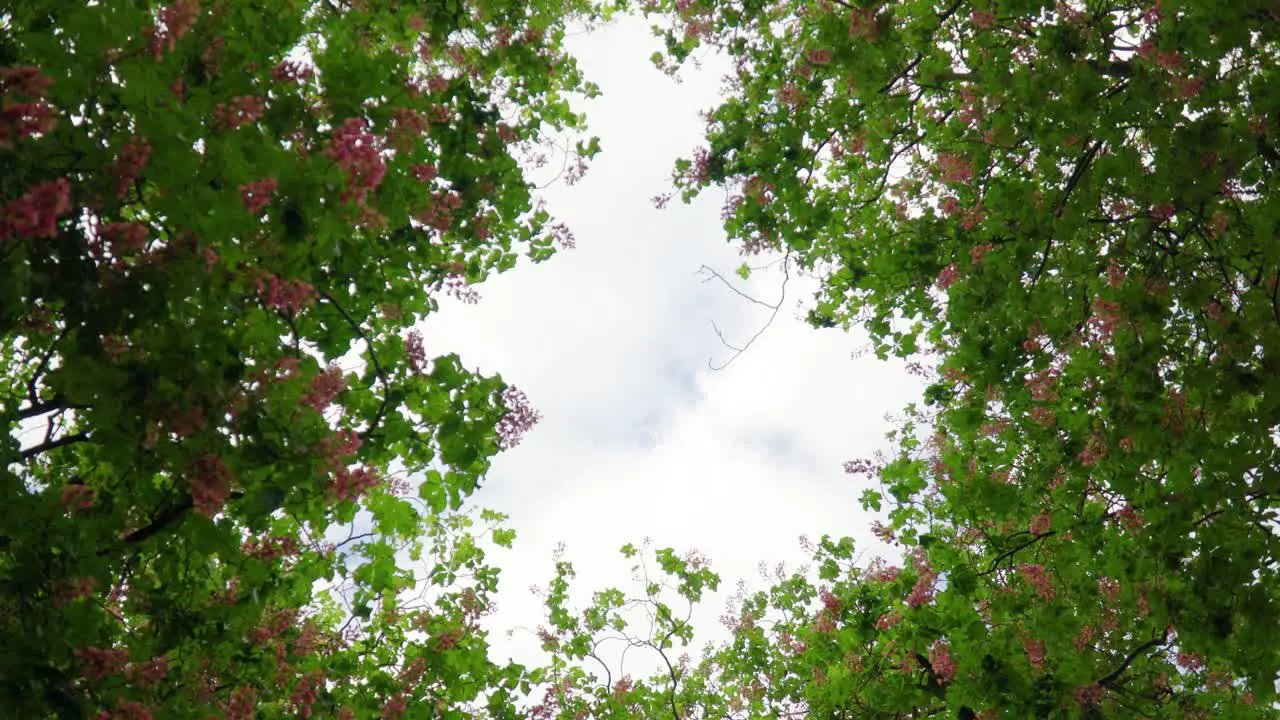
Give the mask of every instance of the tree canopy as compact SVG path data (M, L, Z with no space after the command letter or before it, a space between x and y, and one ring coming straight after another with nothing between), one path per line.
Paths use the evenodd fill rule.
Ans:
M869 481L863 506L889 514L876 533L900 546L905 562L858 564L851 539L824 538L813 546L814 572L779 573L766 589L739 594L725 642L692 659L672 655L695 636L684 610L720 584L701 556L628 546L642 593L601 590L585 609L570 606L572 564L561 560L548 592L544 668L494 664L480 622L497 581L475 536L510 542L498 516L456 514L497 453L538 419L517 389L467 371L456 356L429 357L414 322L523 254L542 261L566 235L536 203L519 153L582 126L567 97L594 92L561 47L566 23L610 14L584 2L149 3L19 4L0 10L0 333L6 368L0 398L7 436L0 522L0 705L22 717L661 718L1277 718L1280 467L1280 216L1274 124L1280 116L1280 7L1271 0L1054 0L651 0L641 7L667 41L656 62L671 73L708 47L735 63L726 95L709 115L705 146L676 164L675 184L686 200L711 187L729 189L724 229L744 253L779 252L822 281L809 318L816 327L866 327L880 355L912 358L935 382L892 435L895 455L850 461L846 470ZM590 665L599 641L617 633L664 661L654 678L615 677ZM325 542L361 511L373 519L370 536Z

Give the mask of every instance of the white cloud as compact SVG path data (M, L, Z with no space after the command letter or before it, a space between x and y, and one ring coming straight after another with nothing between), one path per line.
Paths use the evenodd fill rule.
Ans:
M703 124L696 112L714 104L720 73L713 63L678 86L652 68L645 59L657 46L642 23L628 21L577 39L575 50L588 77L599 84L605 94L587 107L591 130L602 137L603 152L582 183L549 193L549 208L573 228L579 245L540 266L524 266L484 283L478 306L448 305L425 325L434 352L457 351L466 365L497 373L525 390L544 418L519 447L497 458L487 483L471 502L507 513L519 535L515 549L492 556L503 572L502 608L490 626L534 628L541 620L540 606L527 587L550 578L555 544L564 541L583 591L627 582L628 565L615 550L650 535L657 545L702 549L731 589L738 578L754 578L759 561L802 560L797 536L853 535L871 555L883 551L872 540L857 499L865 485L842 472L841 462L884 447L885 416L919 396L920 384L898 364L849 357L866 340L859 335L814 330L798 319L797 300L808 300L813 286L793 279L779 317L746 352L723 371L711 371L707 361L722 363L731 355L712 331L713 320L731 343L745 342L768 318L770 312L695 274L704 263L730 278L741 259L723 238L715 196L657 211L648 198L668 190L672 162L700 143ZM781 278L776 269L755 273L742 289L769 302L776 301ZM523 658L534 645L526 640L498 646ZM722 601L713 600L699 620L713 625Z

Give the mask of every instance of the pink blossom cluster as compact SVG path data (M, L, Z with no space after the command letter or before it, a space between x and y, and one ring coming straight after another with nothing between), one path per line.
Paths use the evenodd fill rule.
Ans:
M34 135L50 133L56 125L56 109L46 100L48 87L53 82L37 68L29 66L0 67L0 120L0 149L12 149L17 141L26 140Z
M345 429L331 434L322 439L313 449L314 453L319 457L326 468L335 469L345 466L347 458L354 456L363 443L358 434L351 430Z
M1049 571L1041 564L1021 564L1018 569L1020 576L1035 592L1038 596L1047 601L1052 600L1056 595L1056 590L1053 586Z
M167 659L163 657L157 657L140 665L136 665L129 670L129 678L136 684L144 688L154 688L166 677L169 667Z
M933 671L941 684L949 684L954 678L958 669L956 664L950 656L949 651L949 644L939 639L932 645L929 651L929 660Z
M309 406L319 412L323 412L337 395L347 387L347 381L340 368L331 365L323 372L313 378L309 389L300 400L301 404Z
M902 621L903 616L900 610L892 610L881 615L877 620L875 626L878 630L885 631L890 629Z
M241 552L250 557L268 561L297 554L299 546L296 538L286 535L274 535L267 537L253 537L244 541L241 546Z
M557 222L551 226L551 233L553 241L562 249L568 250L576 247L576 239L573 232L567 225L562 222Z
M403 692L399 692L388 698L381 707L379 716L380 720L397 720L407 711L408 701Z
M972 11L970 18L971 23L977 28L981 30L987 30L995 27L997 18L993 12L989 10L982 9Z
M121 257L142 251L146 248L149 233L149 229L144 225L137 223L109 223L102 226L99 230L99 237L109 245L114 256Z
M265 115L266 107L264 100L254 96L246 95L233 98L230 102L219 105L214 109L214 118L216 126L226 131L232 131L240 127L255 123Z
M424 113L415 109L401 107L395 110L391 128L387 134L388 143L398 152L405 153L412 151L415 141L426 135L430 127L430 118Z
M76 601L90 598L97 587L97 580L91 576L86 577L62 580L58 583L55 590L53 604L56 609Z
M875 8L852 9L848 32L849 37L853 39L870 41L875 39L879 33L877 25L876 12Z
M1044 402L1050 402L1057 399L1056 384L1060 371L1055 368L1047 368L1030 375L1026 378L1025 383L1029 390L1033 400Z
M157 12L154 26L144 31L149 40L149 44L154 60L160 61L165 52L173 52L177 41L187 34L194 25L199 16L199 8L196 0L178 0L171 5L161 7Z
M423 338L420 332L416 330L411 330L407 335L405 340L406 354L411 370L415 374L420 374L425 371L427 361Z
M121 148L120 152L108 169L108 174L114 176L116 184L116 197L123 200L129 189L137 179L148 162L152 149L151 145L146 140L134 139Z
M220 457L210 453L197 458L192 464L188 472L188 477L193 504L197 512L211 518L222 508L230 493L232 474Z
M271 196L276 192L278 185L276 178L269 177L256 181L242 184L239 189L241 196L242 202L249 213L257 215L271 202Z
M513 386L509 386L502 392L502 401L507 411L497 425L496 429L499 436L499 445L503 450L513 448L519 444L523 435L531 429L541 418L540 414L530 405L527 397L524 392Z
M293 716L308 719L312 717L314 703L318 698L320 690L324 687L325 679L323 672L316 670L307 673L300 678L291 693L289 699Z
M1025 639L1023 641L1024 651L1032 667L1042 671L1046 669L1046 646L1043 640Z
M914 609L930 603L934 597L938 572L929 566L921 551L917 551L912 558L912 564L918 575L916 582L906 599L906 603Z
M1051 531L1052 524L1052 520L1050 515L1046 513L1041 513L1032 519L1029 525L1029 530L1032 534L1039 535L1043 535Z
M58 233L57 221L59 217L69 212L71 208L70 196L71 184L65 179L37 184L17 199L6 204L0 217L0 238L54 238Z
M364 203L368 194L379 186L386 172L386 166L381 156L382 144L380 139L368 131L365 121L359 118L349 118L342 126L334 131L329 146L323 153L335 162L347 175L347 189L342 198L343 202L351 201L360 204Z
M140 702L129 700L124 700L119 703L114 711L109 713L105 710L100 711L95 715L93 720L153 720L153 715L150 709Z
M223 704L223 711L227 720L252 720L256 717L257 699L257 691L250 686L246 685L236 689L229 701Z
M301 83L307 83L313 76L314 72L313 68L303 63L296 60L286 60L276 65L273 71L273 78L278 82Z
M1102 685L1094 683L1090 685L1079 686L1074 689L1073 696L1076 702L1082 706L1089 707L1095 707L1102 701L1106 694L1106 692Z
M427 182L435 178L438 174L438 170L435 164L429 163L414 163L409 166L412 175L418 182Z
M93 489L81 484L73 484L64 487L59 498L59 503L63 508L71 510L86 510L93 506L96 494Z
M128 652L122 649L116 650L108 650L94 647L73 650L73 655L85 665L84 672L87 679L94 681L110 676L122 675L129 661Z
M936 162L941 181L948 184L969 182L974 176L974 169L971 161L958 155L950 153L939 153Z
M936 280L936 285L939 289L944 291L948 289L958 281L960 274L958 269L955 263L950 263L941 270Z
M301 309L311 306L315 301L317 294L313 286L307 283L299 281L285 281L272 274L264 272L257 275L256 282L258 295L267 308L297 314Z

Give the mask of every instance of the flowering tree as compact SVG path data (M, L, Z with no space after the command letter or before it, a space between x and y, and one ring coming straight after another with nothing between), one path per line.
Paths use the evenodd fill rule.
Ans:
M566 99L594 92L561 48L567 22L595 13L586 3L483 0L468 3L140 1L8 4L0 12L0 414L6 430L0 448L0 715L28 718L458 717L463 705L506 697L519 685L521 670L489 663L477 624L495 584L465 517L450 514L481 480L495 451L514 444L537 418L516 389L466 370L455 355L430 358L429 342L412 329L445 292L468 298L469 286L514 265L520 254L542 261L569 236L536 203L518 160L550 141L581 128ZM427 578L408 572L405 553L434 567ZM362 532L340 535L359 515ZM405 600L408 588L426 589L424 597Z
M1280 212L1274 120L1280 116L1280 7L1272 1L1151 0L1101 3L1078 0L652 0L668 50L658 63L674 72L700 45L722 51L735 62L726 99L708 114L707 145L677 165L676 181L686 200L711 186L729 190L725 229L745 253L775 250L823 281L809 319L817 326L864 325L879 355L936 360L935 382L894 437L901 450L889 459L850 462L849 471L880 481L863 496L866 508L889 511L881 536L900 543L906 562L856 567L849 542L826 540L815 550L819 577L784 575L759 594L743 596L729 643L695 663L617 691L644 704L644 717L1005 718L1274 717L1280 659L1270 630L1280 624L1280 539L1276 531L1280 469L1280 255L1273 240ZM565 626L570 647L582 647L599 603ZM580 701L615 708L615 696L577 690ZM684 627L659 611L659 638Z

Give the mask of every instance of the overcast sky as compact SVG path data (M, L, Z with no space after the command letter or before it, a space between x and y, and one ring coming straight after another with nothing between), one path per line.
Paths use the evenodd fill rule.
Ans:
M758 563L803 562L798 536L854 536L867 560L886 551L873 541L857 499L866 485L842 471L842 462L886 447L887 413L898 414L923 388L899 363L850 356L867 342L862 333L812 329L800 320L814 285L792 279L779 316L746 353L720 372L709 369L732 355L717 338L712 321L737 345L765 324L771 312L696 274L704 263L730 279L743 259L727 242L718 222L722 196L712 192L689 207L674 201L664 210L655 209L648 198L670 189L671 163L700 143L703 124L697 113L714 105L724 65L711 59L677 85L646 60L659 46L644 23L628 20L573 39L571 49L604 95L585 106L592 133L600 136L603 150L581 183L548 191L549 209L573 228L578 246L540 265L525 264L478 287L482 300L474 307L447 301L424 328L429 353L458 352L467 366L498 374L525 391L543 419L519 446L497 457L487 482L470 503L507 513L518 536L514 549L490 556L503 573L498 612L490 621L494 629L538 626L542 608L528 588L552 577L554 548L563 541L583 592L626 583L630 564L616 552L621 545L651 537L658 547L697 548L709 557L730 590L739 578L757 578ZM782 277L775 270L756 273L739 288L770 303L777 301ZM527 631L508 641L495 636L496 649L526 661L535 644ZM712 630L725 598L723 591L698 619Z

